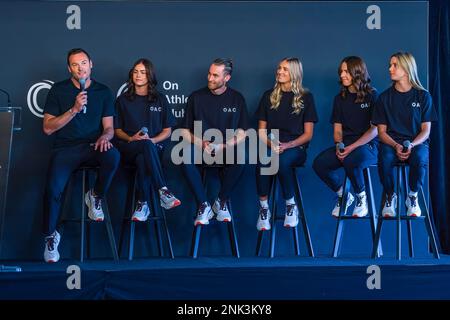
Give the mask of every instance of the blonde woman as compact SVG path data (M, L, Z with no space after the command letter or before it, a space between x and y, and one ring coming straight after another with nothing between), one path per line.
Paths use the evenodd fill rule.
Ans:
M286 201L286 213L284 223L284 227L295 227L298 223L298 209L294 197L294 191L295 177L291 168L303 164L306 159L306 151L309 142L312 138L314 123L318 121L313 95L302 86L303 74L302 65L298 58L285 58L279 63L276 73L276 80L274 88L266 91L261 98L257 112L259 138L274 152L279 153L279 169L277 173L280 183L283 197ZM268 205L268 196L273 176L260 174L262 165L258 163L256 171L256 179L260 205L257 227L258 231L271 229L270 220L271 215ZM279 138L275 140L267 138L275 128L279 131Z
M380 149L379 166L380 176L386 195L386 199L382 212L383 217L393 217L397 214L395 210L398 201L397 196L394 192L393 169L395 164L400 161L408 163L410 168L409 175L409 191L406 202L408 216L417 217L422 214L417 199L419 187L423 184L429 160L429 136L431 128L431 124L436 118L432 104L431 94L422 87L417 74L417 65L412 54L405 52L399 52L391 55L389 67L390 77L393 82L392 86L382 93L377 101L372 121L378 128L379 137L382 143Z

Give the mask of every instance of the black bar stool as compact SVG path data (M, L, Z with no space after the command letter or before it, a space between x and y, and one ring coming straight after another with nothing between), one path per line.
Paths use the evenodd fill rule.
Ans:
M150 200L150 205L151 212L148 218L145 222L140 222L148 225L151 231L151 223L154 222L154 229L158 247L158 252L160 257L165 256L163 242L161 235L161 222L163 223L164 229L163 231L166 239L170 258L174 259L172 243L166 219L165 210L164 208L160 206L160 201L158 191L151 185ZM119 247L119 252L122 252L122 248L126 224L130 225L128 253L128 259L129 261L133 260L134 252L134 243L136 222L131 219L134 212L134 207L136 200L136 195L137 173L135 167L126 167L126 169L135 171L134 172L133 176L127 197L128 200L127 211L131 213L125 217L122 224L122 229L120 234Z
M231 202L228 198L227 206L231 216L231 222L220 222L222 223L226 223L228 228L229 239L233 256L239 258L240 256L237 238L234 223L234 219L232 211ZM190 254L193 258L198 258L198 249L200 240L202 225L198 223L194 228L191 245ZM203 165L201 168L201 172L203 184L206 188L206 177L207 169L217 169L222 179L223 177L223 165L216 165ZM210 224L214 219L214 218L210 220Z
M73 222L80 223L81 227L80 259L80 263L84 261L85 253L84 254L85 248L86 237L89 243L89 228L86 228L86 222L97 223L86 217L87 213L85 201L85 195L88 190L90 185L89 180L89 173L92 172L95 174L97 174L99 167L97 166L88 166L84 165L76 169L72 175L72 178L76 173L81 173L82 177L81 210L81 217L73 219L64 219L63 222ZM115 261L119 260L113 229L109 213L108 205L105 197L102 201L102 206L104 214L104 219L110 245L113 257ZM88 244L87 249L87 256L90 257L90 250Z
M379 212L378 225L376 230L376 234L373 245L372 258L375 258L381 233L382 224L384 220L390 220L397 221L397 259L401 261L401 221L404 220L407 222L407 228L409 248L409 256L413 258L414 254L412 231L411 220L424 220L431 247L432 252L435 258L440 259L440 256L438 251L434 231L434 227L429 212L426 198L422 186L418 193L418 204L422 203L422 215L419 217L409 217L405 214L401 215L403 203L402 204L408 193L408 164L404 162L398 162L395 166L397 177L395 185L395 191L397 195L397 200L396 217L383 217L381 213L383 205L385 201L385 192L383 192L382 203ZM427 174L427 186L428 184L428 172Z
M353 220L370 219L370 224L372 236L372 241L376 240L375 239L377 222L377 217L372 184L371 176L369 167L363 169L363 172L366 189L366 197L367 195L369 213L364 217L354 217L351 215L346 215L345 212L347 200L350 189L350 181L346 174L344 180L343 196L341 198L340 205L340 209L339 216L335 219L337 219L337 225L334 242L333 251L333 257L337 257L340 252L341 246L340 246L343 234L344 224L344 220ZM382 251L381 242L377 250L377 257L383 255ZM376 167L378 166L374 165L370 167Z
M270 250L269 254L270 258L273 258L275 254L276 222L279 221L283 221L285 216L277 216L277 206L276 204L279 191L279 185L277 176L273 176L270 194L271 207L270 208L272 215L271 219L270 242ZM314 257L314 253L312 244L306 215L305 214L300 185L297 176L297 166L292 168L294 174L296 183L295 186L295 197L299 212L298 218L302 225L307 248L309 256ZM298 256L300 255L300 251L298 235L298 225L292 229L292 231L294 246L294 253ZM256 249L256 256L260 256L263 237L265 231L258 231L258 235Z

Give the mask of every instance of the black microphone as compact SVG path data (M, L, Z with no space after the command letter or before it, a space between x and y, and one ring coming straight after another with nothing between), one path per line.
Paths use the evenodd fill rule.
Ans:
M411 142L409 140L405 140L404 142L403 140L403 148L402 152L405 153L406 153L411 145Z
M81 78L79 79L80 87L81 91L84 92L85 90L86 80L85 78ZM83 112L85 115L87 108L86 110L86 105L83 105Z
M340 153L343 153L345 150L345 144L341 142L337 142L339 143L336 143L336 148L338 149Z
M142 136L148 133L148 128L146 127L142 127L140 130L140 131L139 135Z

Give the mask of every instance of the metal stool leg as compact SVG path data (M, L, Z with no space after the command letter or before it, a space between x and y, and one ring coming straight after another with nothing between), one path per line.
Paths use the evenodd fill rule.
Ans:
M165 210L161 208L161 213L160 211L163 221L164 227L167 244L168 244L169 252L171 259L174 259L173 247L172 246L171 238L168 227L165 212Z
M272 182L273 193L272 200L272 206L271 210L272 214L271 221L272 219L272 224L270 232L270 243L269 254L270 258L273 258L275 253L275 247L276 233L277 225L276 221L277 221L276 217L277 213L277 209L278 189L278 180L276 176L274 176Z
M306 245L308 252L309 256L314 257L314 252L310 234L309 227L307 220L306 214L305 213L302 195L300 186L296 173L296 168L293 169L296 184L296 188L295 189L298 201L299 209L300 209L299 216L301 220L305 239ZM298 247L298 242L297 245Z
M109 240L111 249L115 261L119 260L116 244L113 230L107 202L105 197L103 204L104 202L105 216L105 221Z
M238 245L237 238L235 230L234 222L234 218L230 200L229 199L227 204L230 214L232 218L230 222L227 223L228 230L230 242L232 253L235 257L240 258L239 248Z
M402 171L398 166L397 168L397 179L396 183L397 203L396 213L397 227L397 259L401 261L401 215L400 217L401 212L400 207L401 209L400 201L402 198L402 189L401 185L402 177Z
M433 256L438 259L440 259L440 255L438 250L433 226L431 221L430 214L428 207L423 189L421 187L419 192L423 201L425 212L425 224L427 231L429 237L431 241L431 245L433 253Z
M190 255L191 256L194 258L197 258L198 254L198 249L200 240L201 230L201 225L198 225L194 227L194 230L192 240Z
M345 215L346 206L348 195L350 189L350 185L348 177L345 174L343 187L343 193L342 197L340 201L340 208L339 215L337 218L337 224L334 243L333 252L333 257L337 257L339 255L340 249L340 244L342 237L343 229L344 225L344 221L342 218L343 215Z
M80 262L84 262L85 231L85 226L86 210L86 206L84 198L87 191L88 181L87 173L85 169L82 172L82 190L81 201L82 205L81 216L81 233L80 254Z
M409 255L412 259L414 256L413 237L412 225L412 221L408 219L406 221L407 226L408 244L409 251ZM406 166L405 165L402 169L403 173L402 173L404 178L403 181L403 187L405 191L405 198L408 197L409 192L407 191L409 190L408 185L408 174Z
M162 241L160 220L161 218L161 212L159 212L163 209L160 207L159 198L157 197L156 196L152 186L152 192L150 193L151 201L152 205L151 205L153 213L155 216L154 223L154 227L157 243L159 256L161 257L164 256L164 250Z
M378 219L377 224L375 235L373 243L373 248L371 257L374 259L378 257L379 257L378 253L380 242L381 233L382 223L384 219L382 215L382 209L384 204L386 200L386 194L384 190L383 189L383 194L381 199L381 203L379 209Z
M368 195L369 207L370 221L372 236L372 241L376 240L375 239L377 223L377 214L374 197L373 190L372 182L371 178L370 167L366 167L363 172L365 181L366 188ZM378 243L377 256L378 257L382 256L383 254L382 247L381 243Z

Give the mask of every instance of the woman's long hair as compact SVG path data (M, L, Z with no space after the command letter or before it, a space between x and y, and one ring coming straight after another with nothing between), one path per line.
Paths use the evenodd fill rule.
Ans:
M302 65L299 59L294 57L288 57L281 60L280 63L287 60L289 67L289 71L291 82L291 91L293 92L294 96L292 104L293 112L295 114L299 114L303 106L303 101L302 96L308 91L302 86L303 74L303 70ZM276 110L279 107L281 99L283 93L281 89L281 85L277 80L270 96L271 108Z
M401 68L408 74L409 80L412 86L417 89L420 90L425 90L420 81L418 77L417 66L414 56L411 53L407 52L396 52L398 53L394 53L391 57L396 57Z
M125 93L126 97L130 100L134 100L136 92L135 91L135 85L133 81L133 75L135 67L140 64L143 64L145 68L148 81L148 94L147 96L149 101L156 101L158 93L156 89L157 82L155 73L153 65L149 59L141 58L136 61L132 67L129 72L129 77L127 83L127 90Z
M348 56L343 59L340 64L338 70L338 75L340 80L341 69L344 62L346 63L348 72L352 78L352 85L356 91L356 97L355 102L358 103L363 102L366 96L372 93L373 89L371 85L371 79L369 74L365 63L360 57L354 56ZM341 80L338 81L341 85L340 93L342 98L346 97L349 88L343 85Z

